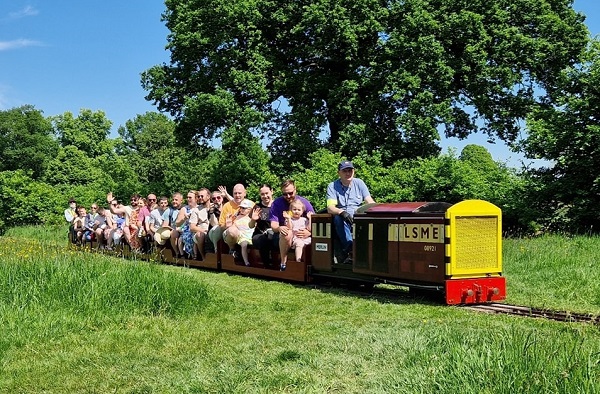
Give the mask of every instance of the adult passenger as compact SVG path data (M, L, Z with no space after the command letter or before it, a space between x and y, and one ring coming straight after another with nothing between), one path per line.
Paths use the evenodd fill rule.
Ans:
M130 205L121 205L123 204L113 205L112 203L114 199L111 191L107 195L107 201L110 205L109 206L111 213L115 215L123 215L128 225L124 225L122 229L125 240L131 245L131 240L132 236L131 231L133 227L137 227L137 215L133 221L133 225L131 228L129 224L132 222L130 217L135 209L138 209L138 200L142 197L138 194L133 194L130 199Z
M69 207L64 211L64 216L67 223L72 224L73 220L74 219L78 216L77 213L77 204L75 199L74 198L70 198L68 202L69 203Z
M174 254L178 254L178 232L173 230L176 230L176 221L182 204L183 198L183 194L176 192L172 194L171 205L163 214L163 221L161 227L164 228L168 228L168 230L161 230L161 234L165 237L169 234L170 242L171 246Z
M198 206L192 210L189 221L190 229L193 234L194 250L194 257L200 257L203 261L205 258L205 242L209 227L209 214L211 194L209 190L205 188L201 188L197 193Z
M327 211L333 216L334 227L341 244L343 256L341 256L344 263L352 263L352 258L351 254L353 241L352 234L352 227L354 214L357 209L363 202L370 203L375 203L366 185L361 179L354 177L355 170L352 162L345 160L338 164L338 179L328 185L327 192Z
M186 195L187 204L180 209L176 222L177 226L177 230L179 233L178 249L180 254L191 258L193 255L194 244L193 239L193 233L190 229L189 221L192 210L197 207L197 190L190 190Z
M223 204L223 197L221 191L216 190L212 192L211 201L210 207L208 208L209 220L209 229L208 236L211 242L216 253L218 245L217 246L218 241L222 235L221 231L219 227L219 220Z
M278 244L280 253L283 257L291 247L292 238L287 236L293 231L286 225L286 219L283 213L290 211L290 203L296 199L301 201L304 205L305 209L303 216L308 218L315 213L314 209L310 202L305 198L297 195L295 183L292 179L287 179L281 185L281 190L282 196L274 200L270 210L270 215L271 227L275 234L273 238L274 242ZM307 238L311 236L311 232L309 228L297 231L294 235L299 238Z
M132 250L139 253L141 247L140 236L140 232L144 229L140 225L140 221L138 220L141 209L146 206L146 202L145 198L138 197L137 204L133 208L129 216L126 216L126 220L124 228L126 239ZM125 230L125 229L129 229L129 236ZM133 199L132 202L133 205Z
M209 235L213 244L217 245L218 240L222 238L228 245L232 254L234 254L235 248L239 235L239 230L234 226L232 226L232 220L238 211L239 209L239 204L246 198L246 190L243 184L236 184L233 189L233 199L223 205L219 219L219 224L218 229Z
M258 214L259 218L255 223L251 223L251 226L254 226L254 232L252 238L252 243L253 247L259 250L261 260L265 266L272 266L271 256L273 232L270 221L270 209L273 202L273 192L271 186L263 184L259 190L260 196L260 201L256 202L254 207L254 211L259 211Z
M69 237L72 243L76 243L76 234L73 228L73 221L77 216L77 204L75 198L69 198L69 207L64 211L64 215L65 219L69 225Z
M163 216L164 212L168 209L168 197L163 196L159 199L157 207L151 211L148 220L148 235L156 241L159 245L163 245L167 242L165 241L170 238L170 232L168 238L164 238L156 232L161 228L163 221Z

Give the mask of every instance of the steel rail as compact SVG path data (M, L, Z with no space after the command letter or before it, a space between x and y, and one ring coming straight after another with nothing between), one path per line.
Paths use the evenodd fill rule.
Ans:
M566 311L559 311L521 306L507 304L493 303L488 304L468 305L461 306L464 308L480 312L512 315L552 320L566 322L583 322L590 323L594 325L600 325L600 316L596 315Z

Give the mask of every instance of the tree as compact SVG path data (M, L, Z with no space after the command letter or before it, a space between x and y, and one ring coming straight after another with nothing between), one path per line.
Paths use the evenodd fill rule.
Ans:
M13 171L21 169L30 172L33 179L39 178L44 171L49 160L57 155L58 145L52 134L53 130L50 121L43 116L42 111L37 110L32 106L28 105L0 112L0 167L0 171Z
M523 119L544 89L552 89L560 69L575 63L588 37L583 18L572 9L570 0L516 0L512 1L412 0L383 2L375 0L230 0L167 0L164 19L170 31L167 48L171 51L171 62L153 67L142 74L142 85L148 92L147 98L172 115L178 123L176 134L181 141L211 140L230 128L270 132L273 127L283 143L303 139L290 137L290 132L303 136L306 143L323 145L350 158L362 153L380 152L385 166L400 158L429 157L439 154L438 127L449 136L465 137L482 126L482 130L491 137L513 142L519 131L518 120ZM295 148L298 155L292 161L308 163L304 150ZM314 137L321 134L325 136L322 142Z
M37 181L31 177L31 173L23 170L17 170L13 171L4 171L0 172L0 234L5 228L18 226L57 223L62 214L63 209L60 207L65 205L66 199L61 199L60 194L53 188L45 183ZM64 219L60 222L64 224Z
M207 156L207 152L198 150L192 151L189 146L185 147L177 147L173 132L175 127L174 122L164 115L154 112L148 112L128 121L118 129L119 137L115 142L117 154L128 163L143 187L136 192L168 195L176 190L193 189L197 183L203 183L198 178L200 173L201 161Z
M588 229L592 226L597 229L600 224L600 128L600 118L598 110L600 106L600 42L592 41L582 63L563 72L556 88L551 92L549 104L539 106L527 121L528 136L520 145L527 157L547 160L551 162L551 166L529 170L534 179L536 192L529 196L531 203L546 213L546 221L557 227L568 227L572 229Z
M210 187L215 188L220 185L226 185L231 194L232 187L237 183L241 183L258 191L258 186L265 183L275 186L276 178L269 169L269 157L262 147L257 137L251 135L247 130L228 129L223 134L221 150L216 150L210 158L204 162L205 172L208 181L205 187Z
M72 113L67 111L63 115L59 115L53 118L54 125L58 139L62 147L73 146L80 150L90 157L96 157L102 154L109 152L112 148L111 142L107 139L109 135L112 122L108 119L103 111L98 111L94 112L88 109L81 109L78 116L74 117Z

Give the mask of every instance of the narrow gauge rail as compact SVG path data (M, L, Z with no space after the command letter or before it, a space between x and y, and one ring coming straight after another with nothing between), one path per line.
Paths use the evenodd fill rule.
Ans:
M585 322L600 326L600 316L595 316L591 314L577 313L566 311L558 311L521 306L507 304L491 303L490 304L470 305L461 306L467 309L485 313L504 314L536 318L566 322Z

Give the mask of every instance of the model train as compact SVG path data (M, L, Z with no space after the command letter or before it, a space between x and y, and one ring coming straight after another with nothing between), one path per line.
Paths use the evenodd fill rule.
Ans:
M293 253L289 253L286 271L280 271L278 267L268 267L262 264L258 251L251 250L249 267L229 253L227 245L221 242L216 253L207 253L204 261L176 258L168 246L156 251L163 262L296 282L333 281L366 285L389 284L407 287L412 290L426 290L442 294L446 304L470 304L503 301L506 296L506 282L502 274L502 263L501 210L489 202L478 200L468 200L455 204L436 202L410 202L369 204L362 207L355 213L353 228L354 243L352 264L337 264L336 252L339 248L331 214L314 214L311 219L312 233L312 243L302 262L295 262ZM273 261L279 261L278 256L273 255Z

